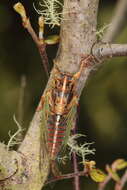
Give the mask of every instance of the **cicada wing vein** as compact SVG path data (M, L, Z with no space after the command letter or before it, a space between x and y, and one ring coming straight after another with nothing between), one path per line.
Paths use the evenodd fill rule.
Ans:
M70 132L74 125L75 119L77 112L77 104L73 104L75 105L72 105L71 110L70 108L69 112L63 121L65 123L66 121L66 130L64 140L62 144L63 144L63 147L64 149L67 144L68 139L70 134Z
M43 165L43 159L48 158L48 154L47 139L47 132L48 134L47 127L47 123L49 111L49 105L48 100L49 102L49 96L45 95L44 98L44 102L41 112L41 117L40 132L40 139L41 145L40 150L41 148L41 154L40 154L42 162Z

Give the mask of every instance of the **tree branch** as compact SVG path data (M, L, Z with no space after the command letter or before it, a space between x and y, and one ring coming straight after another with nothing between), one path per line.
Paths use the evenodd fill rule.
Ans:
M111 25L108 29L103 37L103 41L106 42L111 42L115 40L119 34L126 24L127 8L127 0L118 0L115 10L113 14L113 15L112 19L110 23L111 23Z
M106 43L104 44L97 44L93 47L92 52L93 55L100 61L102 61L107 58L110 58L118 56L127 56L127 44L110 44Z
M67 72L70 73L76 73L79 69L79 65L81 64L82 56L83 55L87 55L91 54L91 49L93 45L97 40L96 35L97 18L98 6L99 0L79 0L81 1L76 0L70 1L72 0L65 0L64 3L63 13L65 12L61 26L60 38L61 40L56 58L56 63L61 71ZM83 88L84 88L85 84L90 72L93 68L94 67L88 67L83 71L79 81L77 91L78 95L80 95Z
M74 177L87 176L87 172L85 171L79 171L76 173L71 173L59 176L48 181L48 183L47 181L45 185L55 182L60 180L74 178Z
M35 32L32 27L29 19L27 19L26 22L23 23L23 25L27 30L31 36L37 47L40 54L41 59L45 70L47 75L48 78L49 76L49 70L48 72L49 66L48 59L46 51L46 45L43 40L38 38Z
M82 54L90 54L92 45L96 42L96 32L97 18L98 4L99 0L79 0L81 1L76 0L70 1L72 0L65 0L64 3L63 13L65 12L61 26L61 35L60 37L61 41L59 46L59 50L57 55L56 60L62 70L67 72L74 73L79 69L80 62L82 57Z
M44 24L44 20L40 15L38 23L39 25L39 38L36 34L31 24L30 19L26 16L26 12L24 6L19 2L14 5L14 10L18 13L19 13L22 19L22 23L25 29L27 29L28 33L30 34L38 49L41 59L42 62L46 73L48 78L49 76L49 66L48 59L46 51L46 43L44 41L43 36Z

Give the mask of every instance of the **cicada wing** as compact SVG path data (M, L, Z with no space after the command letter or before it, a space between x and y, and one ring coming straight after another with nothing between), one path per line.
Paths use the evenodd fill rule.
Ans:
M49 96L44 96L44 101L43 106L41 111L41 115L40 128L40 140L41 144L40 149L41 163L42 161L41 165L43 164L43 160L45 160L46 158L47 162L49 162L48 159L49 159L48 156L47 140L47 132L48 134L47 127L48 118L49 110L49 105L48 100L49 102Z
M66 122L66 126L65 137L63 142L63 146L64 148L67 144L67 143L70 133L74 126L75 121L76 123L76 118L75 120L77 112L77 104L74 104L71 108L69 112L65 118L64 121L65 124Z

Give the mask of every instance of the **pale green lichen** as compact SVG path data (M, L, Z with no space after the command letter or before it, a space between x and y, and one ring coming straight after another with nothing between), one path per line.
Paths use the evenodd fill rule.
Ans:
M63 4L58 0L42 0L44 1L40 2L39 3L40 8L36 8L34 3L34 7L38 14L42 15L44 18L45 24L51 25L53 28L56 24L57 25L59 26L62 18L62 12Z
M58 162L64 164L65 165L68 159L68 156L64 155L66 156L60 157L58 155L57 160Z
M91 154L95 154L95 149L93 148L94 149L90 149L90 145L94 143L89 143L85 142L81 145L78 145L77 140L77 139L81 137L85 137L85 135L79 134L75 134L77 135L73 135L69 137L68 142L69 143L67 143L70 149L70 154L72 154L74 152L79 156L83 159L82 160L83 164L86 160L86 156Z
M104 24L96 33L96 37L97 35L98 39L102 39L105 32L111 25L112 24Z
M7 146L7 150L10 150L10 148L21 143L21 139L17 138L21 135L19 135L23 130L19 123L18 122L15 117L15 114L13 117L14 121L16 124L18 128L18 129L12 136L10 130L9 133L8 132L10 139L8 142Z

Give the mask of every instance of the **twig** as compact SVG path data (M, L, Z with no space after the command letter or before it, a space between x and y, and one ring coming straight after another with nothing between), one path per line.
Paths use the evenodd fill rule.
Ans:
M11 150L9 149L11 148L15 145L17 145L21 144L21 139L18 138L18 134L22 133L20 134L22 134L23 129L22 128L18 122L15 117L15 114L13 117L14 121L16 124L18 128L18 130L12 135L10 134L10 130L9 132L10 140L8 142L7 147L7 151Z
M102 60L108 58L119 56L127 56L127 44L112 44L104 43L102 44L97 44L93 47L92 52L92 53L95 57L101 61Z
M40 35L39 34L39 38L36 34L33 28L29 19L26 15L26 13L25 9L21 3L18 3L14 5L14 7L15 11L19 13L22 19L22 23L25 29L27 29L28 32L31 36L37 47L40 54L41 58L45 71L47 75L48 78L49 76L48 68L47 68L49 64L48 61L48 59L46 51L46 45L43 39L40 39Z
M24 108L23 109L24 105L24 101L25 95L26 82L26 78L23 74L21 77L21 82L19 96L18 111L18 121L21 126L22 126L23 122L23 114L24 110L23 112Z
M108 174L104 181L100 183L99 182L98 190L104 190L106 186L112 178L112 176L108 169L109 167L109 165L106 165L106 169L108 173ZM115 171L115 167L113 170ZM113 165L113 164L112 163L112 165ZM111 167L112 167L112 166L111 165Z
M49 76L49 72L47 66L48 68L49 62L48 64L48 59L46 51L46 45L43 40L39 39L36 34L33 28L32 27L29 19L26 20L28 21L23 23L24 28L26 28L29 33L30 34L38 49L40 54L43 65L47 75L48 78Z
M85 176L86 174L86 177L88 173L86 172L88 171L80 171L76 173L72 173L63 175L56 177L55 178L48 181L48 183L47 181L45 185L55 182L60 180L74 178L75 176L79 176L77 177L81 176Z
M49 77L49 64L47 55L46 50L46 44L44 43L39 45L38 44L38 48L40 55L40 56L42 60L44 69L45 69L48 79Z
M49 76L48 66L49 67L48 59L46 51L46 45L43 40L38 38L33 28L32 27L29 19L28 18L26 22L23 22L24 29L25 27L29 33L30 34L38 49L43 65L44 68L47 75L48 78Z
M21 129L23 125L24 113L24 106L25 94L26 82L26 78L23 74L23 76L21 76L21 82L19 96L18 111L18 121L21 127ZM17 139L18 139L22 140L23 138L23 136L22 131L24 130L21 130L20 133L17 134Z
M104 189L107 184L111 179L110 173L106 178L104 182L99 183L98 190L104 190Z
M123 159L118 159L114 161L111 165L112 166L106 165L106 169L108 173L107 177L105 178L104 182L99 183L98 190L104 190L104 189L110 180L113 179L116 181L115 190L122 190L124 186L127 181L127 169L121 178L119 176L117 173L117 170L124 169L127 165L126 161Z
M79 171L78 170L77 157L75 152L72 154L73 160L74 173L78 173ZM78 175L75 175L74 178L74 190L80 190L80 181L79 183L80 180Z
M107 42L111 42L115 40L123 28L126 24L127 7L127 0L118 0L118 2L115 9L114 14L112 18L111 25L108 29L103 38L103 41Z
M124 186L127 181L127 169L124 174L121 178L120 182L116 183L115 190L122 190Z

